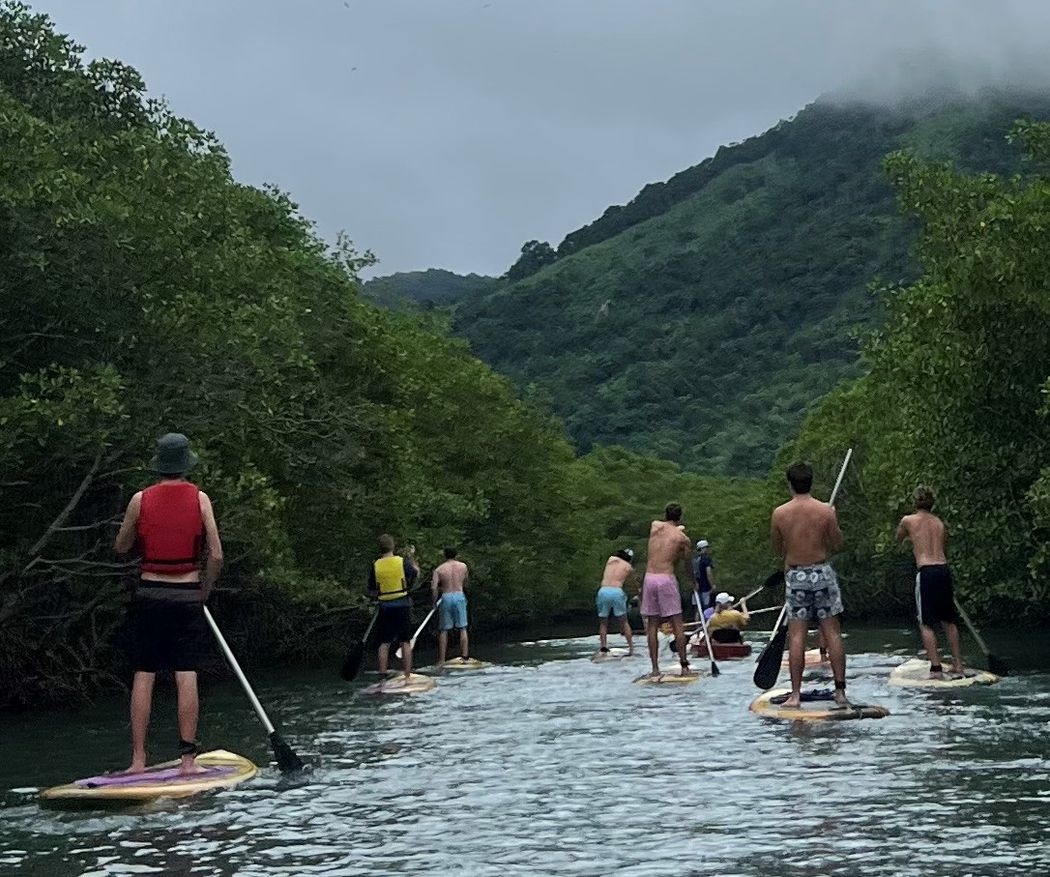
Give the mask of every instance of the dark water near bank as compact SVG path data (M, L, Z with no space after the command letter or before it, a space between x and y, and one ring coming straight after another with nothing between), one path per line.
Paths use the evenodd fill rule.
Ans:
M888 670L915 651L917 638L911 631L856 629L849 638L851 696L890 707L887 720L800 725L770 722L750 715L752 662L722 664L723 676L680 687L634 686L629 680L647 667L644 658L591 664L596 637L477 648L480 656L500 663L490 670L443 676L436 691L411 699L369 699L335 678L320 672L262 676L258 694L283 720L287 739L313 768L298 779L283 779L273 768L233 791L121 813L54 813L38 808L36 789L126 763L124 701L115 699L75 714L45 714L0 720L0 876L13 875L356 875L389 874L546 875L722 875L728 877L847 875L1038 875L1050 873L1050 676L1034 668L994 686L933 694L887 687ZM236 688L205 692L203 741L268 762L264 734ZM155 751L163 752L173 734L170 695L155 708ZM1034 632L1009 643L1009 655L1046 647Z

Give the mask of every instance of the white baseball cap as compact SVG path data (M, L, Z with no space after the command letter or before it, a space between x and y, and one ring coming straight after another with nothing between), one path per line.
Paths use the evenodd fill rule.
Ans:
M696 548L699 550L709 547L709 542L704 539L700 539L696 544Z
M716 595L715 601L717 604L724 605L730 605L733 603L735 598L727 592L721 592Z

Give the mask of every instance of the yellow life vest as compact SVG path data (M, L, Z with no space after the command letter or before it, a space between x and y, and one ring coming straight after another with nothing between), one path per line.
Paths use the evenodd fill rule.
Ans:
M405 597L408 593L404 570L404 561L402 557L401 556L382 557L374 562L375 577L378 588L378 600L383 601L389 601Z

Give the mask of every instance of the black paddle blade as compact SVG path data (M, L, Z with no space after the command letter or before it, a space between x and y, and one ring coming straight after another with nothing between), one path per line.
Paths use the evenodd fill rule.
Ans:
M763 690L768 690L774 686L780 673L787 633L787 625L782 625L775 635L763 650L758 659L756 669L753 676L754 685Z
M341 678L348 682L353 680L359 672L362 662L364 650L364 642L358 641L349 649L344 659L340 672Z
M785 585L785 578L783 570L777 570L767 577L763 583L762 587L765 588L780 586Z
M283 772L295 772L303 769L304 765L302 761L299 757L291 748L287 742L283 740L276 730L270 736L270 741L277 763L279 769Z
M1010 669L1006 662L991 653L987 653L987 658L988 666L990 671L995 674L1001 676L1009 675Z
M716 663L713 659L711 662L711 676L716 677L720 675L720 670Z

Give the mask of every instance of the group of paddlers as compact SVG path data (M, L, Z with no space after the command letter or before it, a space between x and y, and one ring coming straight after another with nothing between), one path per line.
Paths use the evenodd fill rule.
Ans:
M847 706L845 658L838 616L844 611L838 581L827 556L841 549L844 542L834 507L811 496L813 472L809 465L798 461L785 472L792 498L772 511L769 538L774 555L783 560L785 586L783 616L787 619L791 692L784 705L787 709L800 705L807 630L814 625L819 629L820 649L832 667L835 703ZM695 674L688 662L682 597L675 569L680 562L687 578L693 580L693 598L713 642L737 640L750 619L745 600L733 609L734 597L724 591L712 598L714 582L709 542L701 540L694 545L685 531L680 504L667 505L663 519L651 522L647 559L640 600L653 676L660 677L658 631L669 624L683 675ZM896 532L897 541L911 540L917 569L915 595L918 623L930 663L931 678L963 674L952 580L946 557L946 533L944 523L932 512L935 496L929 487L918 487L913 493L914 512L901 519ZM618 619L630 653L633 649L632 633L627 617L627 597L625 591L633 576L633 551L626 547L608 558L596 598L601 651L607 651L608 617ZM954 662L946 671L941 665L934 626L939 623L944 627Z

